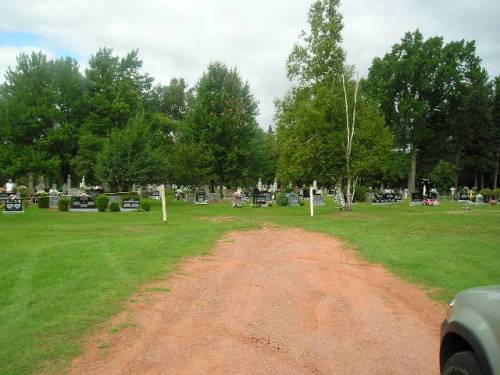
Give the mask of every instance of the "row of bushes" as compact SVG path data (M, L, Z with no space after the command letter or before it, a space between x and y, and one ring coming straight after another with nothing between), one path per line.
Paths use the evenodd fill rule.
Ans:
M481 189L479 193L484 196L487 197L487 196L492 197L496 197L494 198L499 199L500 197L500 188L494 189L495 190L491 189L485 188L487 189Z

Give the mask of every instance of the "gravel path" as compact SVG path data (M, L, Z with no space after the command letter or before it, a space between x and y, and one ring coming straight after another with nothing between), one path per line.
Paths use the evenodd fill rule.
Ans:
M417 287L404 283L381 267L363 262L352 252L343 249L340 241L328 236L296 229L270 229L231 233L218 243L213 255L187 260L173 276L136 296L126 312L115 318L111 324L114 329L106 329L89 339L85 354L73 361L70 374L357 374L438 374L439 326L443 316L443 307L429 300Z

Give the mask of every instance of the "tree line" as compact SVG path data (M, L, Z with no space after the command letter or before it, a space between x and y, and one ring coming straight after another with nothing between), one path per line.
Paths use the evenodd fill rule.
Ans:
M84 176L89 185L107 184L110 189L127 190L134 184L142 185L169 182L194 186L247 184L261 178L270 182L274 177L274 134L261 130L257 123L258 106L248 84L244 82L235 68L231 69L219 62L212 63L194 86L190 89L183 78L173 78L168 85L154 84L153 78L142 72L142 63L136 50L121 58L114 55L112 49L102 48L91 57L85 72L81 73L77 62L71 58L50 60L43 53L19 54L16 66L5 73L5 81L0 87L0 182L12 178L26 185L28 178L35 180L41 177L60 186L70 173L74 179Z
M288 58L286 68L292 87L284 97L276 100L275 131L265 131L257 125L258 104L249 87L235 69L216 61L209 65L197 83L190 88L183 78L173 78L168 85L155 84L153 78L142 71L142 63L136 50L123 57L116 56L111 49L101 48L92 56L83 74L73 58L48 59L43 53L20 54L15 67L8 69L0 89L0 182L12 177L20 182L43 176L52 182L62 183L68 174L95 184L107 183L111 189L128 189L133 184L168 182L193 186L254 185L258 178L270 183L277 176L282 185L309 185L314 179L343 191L349 184L353 191L368 186L405 187L414 192L421 177L431 177L434 185L443 191L453 186L498 187L500 147L500 76L491 80L482 64L473 41L446 41L440 36L425 38L419 30L409 32L382 57L375 57L366 78L358 78L355 67L346 63L346 53L342 46L343 22L339 0L315 0L308 13L308 28L294 46Z
M308 12L309 29L302 32L301 40L295 44L288 58L287 73L294 87L276 103L278 170L281 179L301 184L317 178L327 185L340 185L350 178L365 186L407 187L412 192L419 188L415 182L424 177L432 177L434 185L444 192L452 186L487 187L497 188L499 167L500 123L500 77L490 80L472 41L452 41L446 44L442 37L424 38L420 31L408 32L385 56L374 59L366 78L357 80L354 67L345 62L346 53L342 47L343 19L339 10L340 0L316 0ZM358 103L358 125L352 148L352 167L347 171L345 162L347 98L343 90L342 77L347 79L350 92L354 91L355 83L359 80L360 88Z

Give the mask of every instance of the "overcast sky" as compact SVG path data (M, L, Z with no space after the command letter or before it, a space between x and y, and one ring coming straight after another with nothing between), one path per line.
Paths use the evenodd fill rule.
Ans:
M307 28L306 15L312 0L167 0L117 1L3 0L0 4L0 70L2 77L7 67L15 65L15 56L22 51L41 50L50 56L72 56L78 60L83 71L90 56L101 46L111 47L119 56L137 47L144 62L144 70L152 75L157 82L166 83L173 77L184 77L190 85L194 85L210 62L217 60L238 68L244 80L248 81L260 105L259 124L265 128L272 123L274 99L283 95L289 87L285 72L285 61L301 30ZM406 31L420 29L426 37L439 34L447 40L476 39L478 52L491 76L500 75L500 0L344 0L342 6L344 18L344 47L347 52L348 62L356 66L361 75L365 75L374 56L383 56L394 43L398 42Z

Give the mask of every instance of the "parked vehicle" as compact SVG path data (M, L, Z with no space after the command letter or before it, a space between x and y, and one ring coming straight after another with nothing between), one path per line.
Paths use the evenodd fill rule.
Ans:
M500 285L465 290L457 294L450 304L446 319L442 322L441 333L440 364L442 375L500 375Z

